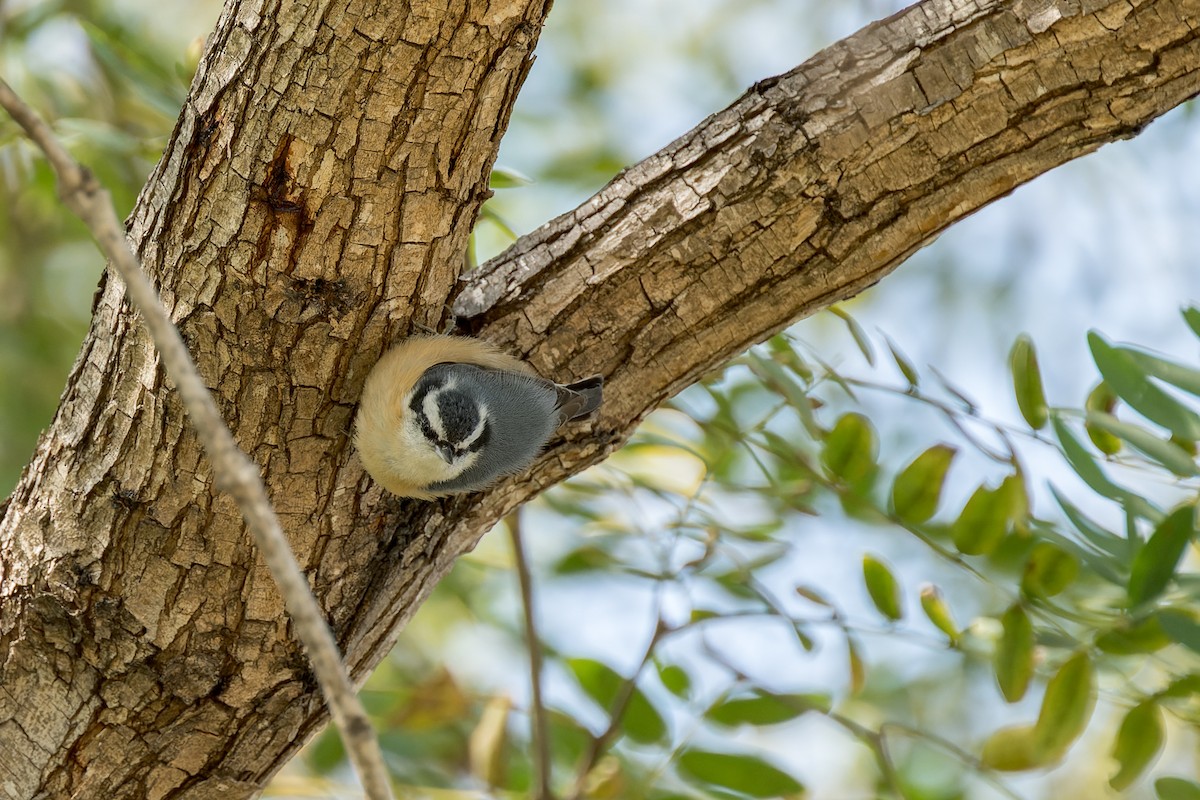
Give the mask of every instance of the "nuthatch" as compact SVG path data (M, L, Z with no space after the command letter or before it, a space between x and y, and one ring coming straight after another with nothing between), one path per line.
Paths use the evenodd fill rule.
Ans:
M439 335L410 337L386 353L367 376L356 420L355 443L365 469L377 482L396 495L424 499L484 489L501 477L527 469L562 423L592 414L601 404L602 378L597 376L564 386L540 377L526 364L480 339Z

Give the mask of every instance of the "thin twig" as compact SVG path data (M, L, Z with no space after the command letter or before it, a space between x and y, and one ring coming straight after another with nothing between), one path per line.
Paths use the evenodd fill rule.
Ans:
M529 653L531 696L531 735L533 746L534 771L536 778L534 798L538 800L552 800L548 729L545 707L542 694L542 648L536 625L532 580L523 545L520 507L506 517L506 526L509 531L523 605L526 640Z
M238 447L200 376L179 333L129 245L108 194L91 172L73 160L56 138L48 125L0 78L0 103L33 141L45 153L58 178L59 193L63 203L83 221L126 284L128 295L141 313L168 374L176 386L199 439L212 463L215 484L234 498L283 597L298 636L304 646L347 751L370 800L390 800L392 793L379 746L369 721L355 693L334 638L281 529L255 463Z
M570 796L571 800L579 800L583 795L586 788L587 778L618 733L624 715L635 693L638 679L646 665L650 661L659 642L671 629L661 617L661 608L656 608L656 627L645 649L642 659L633 673L620 687L609 711L610 721L605 730L591 742L590 746L582 761ZM656 596L656 603L660 600Z
M872 752L882 775L895 797L905 800L902 781L887 749L885 740L882 732L878 732L830 709L823 708L816 704L801 703L784 695L775 695L776 699L798 711L818 713L843 728L848 733L856 738ZM730 672L734 676L735 686L742 685L756 687L761 685L727 659L721 651L714 647L706 635L702 635L702 646L706 654L715 662Z

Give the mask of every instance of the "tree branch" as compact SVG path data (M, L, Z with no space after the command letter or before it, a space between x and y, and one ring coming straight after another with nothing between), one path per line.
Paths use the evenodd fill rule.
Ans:
M1155 118L1200 92L1200 42L1193 0L1074 3L926 0L836 43L787 74L759 82L743 97L662 150L626 170L582 206L553 220L464 278L452 308L470 329L513 343L539 368L606 376L605 427L623 432L646 412L735 355L802 317L870 287L951 225L1037 176L1115 140L1132 138ZM551 484L564 472L549 458L539 476Z
M108 260L117 268L157 347L167 371L178 390L204 448L212 462L217 486L233 496L278 586L352 762L359 775L368 799L389 800L393 795L379 746L370 722L357 697L332 634L281 529L256 465L241 451L224 422L181 337L127 241L108 194L91 173L74 161L54 136L48 125L0 78L0 104L48 157L58 179L60 199L84 222Z
M526 640L530 661L531 706L530 710L532 750L531 756L536 777L533 800L549 800L553 797L551 781L551 767L546 710L542 693L542 644L537 631L532 579L523 543L520 508L506 516L506 526L509 532L519 584L524 616Z
M488 173L548 8L547 0L509 0L453 7L426 2L375 5L368 16L347 0L299 0L282 13L231 0L211 40L173 137L130 218L131 238L243 448L262 465L283 524L357 680L378 663L434 584L505 514L547 487L607 456L651 409L739 351L803 316L871 285L946 227L1044 171L1137 131L1200 90L1200 52L1193 1L925 0L834 45L788 74L761 82L738 101L470 277L457 278L472 222L487 193ZM37 753L30 761L0 762L0 781L23 795L229 799L252 795L324 718L236 515L220 498L169 393L158 392L157 362L112 280L98 293L93 324L57 414L0 523L0 671L11 696L0 693L0 750ZM571 427L529 472L483 495L433 503L397 502L365 479L346 436L364 377L383 349L417 323L443 330L448 300L462 328L525 356L549 378L606 375L606 406L592 425ZM102 501L116 483L137 496L130 509Z

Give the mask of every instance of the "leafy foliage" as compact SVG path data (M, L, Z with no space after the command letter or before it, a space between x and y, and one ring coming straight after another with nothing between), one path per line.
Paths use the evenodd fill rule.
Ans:
M575 682L550 695L554 744L550 752L554 797L799 797L808 781L803 763L749 742L796 740L818 719L860 744L876 766L874 790L891 797L968 796L981 781L1014 798L1002 775L1052 767L1066 759L1098 717L1116 719L1104 738L1113 759L1101 778L1120 791L1139 784L1173 734L1166 717L1194 726L1200 679L1200 624L1193 611L1200 585L1184 557L1195 534L1196 487L1180 481L1191 474L1146 445L1146 435L1187 455L1185 400L1138 389L1129 375L1113 379L1113 369L1135 369L1178 388L1191 386L1191 368L1092 338L1106 388L1102 412L1120 425L1100 421L1121 446L1108 453L1079 432L1097 420L1096 391L1077 408L1046 404L1044 425L1036 413L1025 429L990 422L962 395L948 388L949 400L925 392L920 374L896 387L838 373L785 336L775 339L700 384L652 419L626 449L606 465L548 494L540 511L559 538L565 525L581 531L542 571L543 587L565 582L627 587L649 620L649 635L595 659L548 648L549 675L570 674ZM913 706L903 700L914 688L893 674L885 644L898 636L952 659L948 671L991 676L969 691L1011 711L980 716L968 704L939 727L923 726L920 706L965 690L935 679ZM789 578L812 545L807 532L816 519L879 530L887 547L860 553L863 602ZM882 444L863 394L891 394L950 418L958 440L925 447L904 464ZM1037 501L1023 450L1030 447L1057 452L1094 497L1055 488ZM530 761L518 703L509 724L507 781L493 788L520 793L529 789ZM835 652L842 664L833 682L806 678L805 661L827 663ZM1160 778L1159 797L1187 797L1193 786L1183 778ZM465 788L463 768L444 761L438 786ZM768 636L749 649L729 645L750 629ZM909 551L932 555L914 582ZM1157 417L1133 419L1127 394ZM1108 527L1105 506L1115 507L1122 526ZM513 621L491 620L517 637ZM873 347L860 328L859 348Z

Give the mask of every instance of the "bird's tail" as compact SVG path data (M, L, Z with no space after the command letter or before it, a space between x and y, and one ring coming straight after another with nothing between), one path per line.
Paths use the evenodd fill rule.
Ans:
M602 398L603 376L593 376L570 384L557 386L558 396L558 406L560 417L563 422L587 416L595 412L601 406Z

